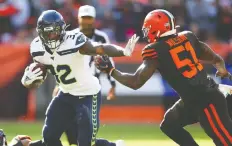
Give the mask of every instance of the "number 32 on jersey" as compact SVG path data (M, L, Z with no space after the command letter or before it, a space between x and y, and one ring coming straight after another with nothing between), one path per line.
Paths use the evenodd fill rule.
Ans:
M55 76L56 80L58 83L67 84L71 84L76 82L76 79L74 78L67 79L69 74L71 73L71 68L67 65L58 65L55 69L54 67L50 65L49 67L48 65L48 68L53 75Z
M202 64L199 61L196 56L196 54L190 42L187 42L183 45L181 45L174 48L169 51L175 64L177 68L178 69L182 68L186 66L189 66L190 70L186 70L182 72L182 74L184 77L191 78L197 74L197 72L202 70L203 68ZM185 57L185 58L181 60L179 57L179 53L186 51L190 54L190 55L192 59Z

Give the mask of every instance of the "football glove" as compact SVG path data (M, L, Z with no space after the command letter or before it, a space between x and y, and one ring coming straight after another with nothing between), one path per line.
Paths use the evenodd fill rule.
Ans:
M23 76L21 80L21 81L24 86L28 86L32 84L34 81L39 80L43 80L43 78L42 73L43 73L41 69L39 68L38 68L34 70L33 70L37 63L32 63L31 65L26 68Z
M101 56L97 55L99 56L95 56L94 59L95 66L98 68L96 69L99 69L101 71L109 74L112 70L113 68L113 66L108 56L107 55Z
M131 56L134 50L136 44L140 37L135 34L129 39L129 40L125 48L124 52L123 52L125 56Z

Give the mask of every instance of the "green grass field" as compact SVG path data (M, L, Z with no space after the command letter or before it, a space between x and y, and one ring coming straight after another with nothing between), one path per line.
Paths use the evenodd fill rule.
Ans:
M118 139L122 139L126 141L127 146L161 146L159 145L166 146L176 146L176 144L174 143L165 136L160 130L158 125L150 124L116 124L103 124L105 125L101 125L100 130L98 136L100 138L105 138L114 141ZM41 139L41 136L42 122L31 123L27 123L5 122L0 122L0 128L4 129L5 132L9 141L10 141L15 135L20 134L30 135L31 136L33 140L40 139ZM213 144L209 138L205 135L201 128L197 125L192 125L194 126L187 127L187 128L191 133L200 145L201 146L213 146ZM67 146L67 142L65 136L62 137L62 142Z

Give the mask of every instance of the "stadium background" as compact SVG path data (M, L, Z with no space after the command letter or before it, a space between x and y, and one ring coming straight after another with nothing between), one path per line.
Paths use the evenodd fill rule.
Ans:
M81 5L88 4L95 6L97 11L96 27L104 31L109 35L111 42L124 46L129 37L135 33L141 35L141 28L143 20L147 13L153 9L162 8L166 9L173 13L176 18L177 24L181 26L180 30L192 30L200 39L209 43L212 48L226 60L228 69L232 71L231 65L232 57L232 13L231 0L0 0L0 71L0 128L4 129L10 138L17 134L26 134L31 135L33 139L40 138L42 123L47 105L52 98L51 95L55 83L53 77L49 76L45 83L38 90L28 90L23 87L20 82L24 69L31 61L29 50L30 41L36 36L35 30L37 17L44 10L51 9L55 9L62 13L68 25L70 24L69 30L78 27L76 18L78 9ZM104 75L100 78L103 86L103 104L101 114L102 123L99 136L109 138L113 140L118 139L125 139L129 145L173 145L161 132L158 127L159 122L161 121L166 108L173 104L178 98L176 94L160 76L156 72L149 81L140 89L136 91L130 89L118 83L116 85L116 89L117 99L108 102L105 97L110 86ZM123 71L134 72L142 60L140 54L145 43L141 38L139 43L136 47L134 54L131 58L114 58L116 63L116 67ZM208 137L203 133L198 125L188 128L200 140L202 145L210 145ZM205 66L212 76L216 71L210 66ZM227 84L231 84L231 82L226 80L218 81Z

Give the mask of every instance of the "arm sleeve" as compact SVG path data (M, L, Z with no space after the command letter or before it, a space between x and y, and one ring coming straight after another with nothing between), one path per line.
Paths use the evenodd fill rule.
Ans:
M30 45L30 49L29 47L30 51L30 54L34 62L40 62L39 57L44 55L45 53L45 52L39 49L38 50L39 46L37 45L38 41L39 40L33 40L31 44Z
M156 48L153 48L148 45L148 46L145 47L142 51L142 56L143 60L153 60L158 58L158 55L155 49Z

